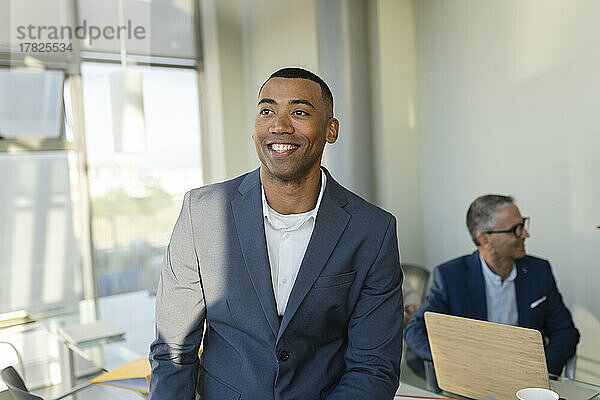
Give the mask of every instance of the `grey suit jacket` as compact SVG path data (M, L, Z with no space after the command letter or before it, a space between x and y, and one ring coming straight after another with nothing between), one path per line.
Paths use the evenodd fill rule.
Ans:
M157 293L156 318L157 337L150 349L151 374L150 400L185 399L227 400L234 399L266 400L271 399L392 399L399 383L403 320L402 279L396 233L396 220L392 215L370 204L341 186L327 172L327 183L311 237L281 323L278 318L273 291L264 230L259 169L235 179L187 192L167 250ZM196 355L202 341L204 349L200 358Z

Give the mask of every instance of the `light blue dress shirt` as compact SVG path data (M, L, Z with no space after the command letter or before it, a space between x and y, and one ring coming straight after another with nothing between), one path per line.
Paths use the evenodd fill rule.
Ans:
M518 323L518 313L516 297L515 280L517 273L516 266L513 262L512 270L503 283L501 277L492 272L487 264L481 255L478 257L480 258L485 285L487 308L487 321L516 326Z

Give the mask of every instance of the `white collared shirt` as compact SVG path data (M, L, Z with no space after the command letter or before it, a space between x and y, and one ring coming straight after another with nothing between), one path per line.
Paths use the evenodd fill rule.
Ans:
M481 262L485 285L487 308L487 321L516 326L518 323L518 311L516 298L515 279L517 274L516 267L514 263L508 277L502 282L501 277L492 272L480 253L479 257Z
M278 314L283 315L311 236L314 228L317 214L326 185L326 175L321 169L321 187L315 208L307 212L296 214L285 215L278 213L268 205L263 189L261 185L265 233L273 287Z

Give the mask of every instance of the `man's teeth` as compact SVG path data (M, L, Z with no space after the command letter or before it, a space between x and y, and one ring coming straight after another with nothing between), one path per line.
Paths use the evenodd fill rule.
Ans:
M295 149L297 146L289 144L272 144L272 146L271 146L274 151L281 153L285 152L289 150Z

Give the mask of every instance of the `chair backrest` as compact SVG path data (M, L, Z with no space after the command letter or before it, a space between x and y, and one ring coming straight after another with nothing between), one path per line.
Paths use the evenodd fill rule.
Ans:
M42 398L29 392L24 383L22 379L16 370L11 366L0 370L0 376L8 388L8 392L14 400L43 400Z
M0 341L0 370L8 366L12 366L24 376L24 368L21 356L17 349L13 343L4 341Z
M408 264L402 263L401 266L404 272L404 285L410 285L419 295L419 304L424 300L427 290L430 273L427 269L421 266L413 264Z

